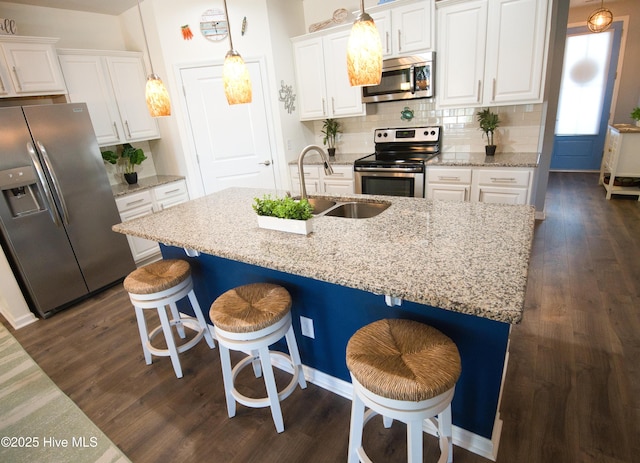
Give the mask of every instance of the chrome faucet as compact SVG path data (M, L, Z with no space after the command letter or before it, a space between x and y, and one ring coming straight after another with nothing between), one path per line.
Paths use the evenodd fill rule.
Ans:
M306 154L310 151L316 150L321 156L323 161L325 173L328 175L333 175L333 170L329 162L328 157L326 153L320 146L314 145L309 145L303 149L299 156L298 161L299 178L300 186L301 199L306 199L307 197L306 187L303 168L303 160Z

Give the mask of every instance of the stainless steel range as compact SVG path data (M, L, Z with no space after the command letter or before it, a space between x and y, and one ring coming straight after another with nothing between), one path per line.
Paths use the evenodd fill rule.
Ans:
M355 193L397 196L424 197L425 187L425 163L440 153L442 128L438 126L377 129L374 132L375 153L354 161Z

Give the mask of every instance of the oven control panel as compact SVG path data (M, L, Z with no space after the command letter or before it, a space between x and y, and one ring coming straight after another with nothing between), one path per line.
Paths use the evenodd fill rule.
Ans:
M374 143L391 143L406 142L411 143L436 142L440 141L441 127L437 126L431 126L427 127L396 128L376 129L374 132Z

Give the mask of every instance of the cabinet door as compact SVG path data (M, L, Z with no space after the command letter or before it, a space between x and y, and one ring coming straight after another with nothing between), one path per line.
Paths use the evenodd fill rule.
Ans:
M306 120L321 119L327 116L326 99L326 86L324 70L324 66L323 45L321 36L316 38L295 42L293 45L298 93L299 116L300 120Z
M146 216L153 213L153 202L151 192L149 190L131 194L116 198L116 202L121 219L124 221ZM144 260L159 254L160 250L158 243L154 241L127 235L127 239L135 262L139 263Z
M343 32L332 34L324 38L325 76L327 85L328 113L331 117L340 117L361 115L365 114L365 107L362 101L361 87L352 87L349 82L347 67L347 47L350 31L348 30Z
M394 54L399 55L430 50L433 46L432 41L433 28L432 15L433 1L429 0L392 9L392 21L394 49Z
M102 57L86 55L71 55L61 54L59 58L69 93L69 101L74 102L86 102L93 127L99 144L102 146L122 143L125 139L121 137L124 133L108 74Z
M305 182L305 187L308 194L321 192L320 181L320 167L313 165L303 165ZM300 179L297 165L292 165L290 168L290 172L292 188L292 192L296 194L300 194Z
M390 58L393 54L392 38L391 19L391 11L388 10L376 12L371 14L379 34L382 46L383 58Z
M144 140L148 139L159 138L159 129L157 123L149 114L145 99L146 76L142 60L137 57L106 57L109 74L118 106L124 130L124 136L126 141Z
M465 185L430 184L427 187L426 199L431 199L453 201L467 201L469 194L469 186Z
M478 196L474 199L480 202L489 203L516 204L522 205L527 203L527 188L504 188L496 187L480 186L478 192Z
M542 100L542 89L547 18L547 0L490 0L488 9L487 49L484 92L484 104L499 104L525 102L538 102Z
M66 93L65 83L60 68L54 46L51 44L10 42L1 44L7 66L15 92L21 96L32 94L62 94Z
M457 3L441 7L438 11L438 62L437 81L438 103L440 107L457 106L476 106L481 103L484 74L484 67L486 36L487 4L485 0L473 0L462 3Z
M10 76L10 73L3 59L1 52L0 53L0 96L4 97L9 96L14 93Z

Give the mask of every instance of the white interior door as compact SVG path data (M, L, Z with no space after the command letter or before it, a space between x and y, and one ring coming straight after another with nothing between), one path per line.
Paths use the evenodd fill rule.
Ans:
M247 62L252 82L252 104L229 105L225 98L222 79L222 64L185 68L180 71L183 85L193 142L197 155L204 193L209 194L230 187L276 188L270 133L270 124L267 112L266 95L262 76L263 70L259 61Z

